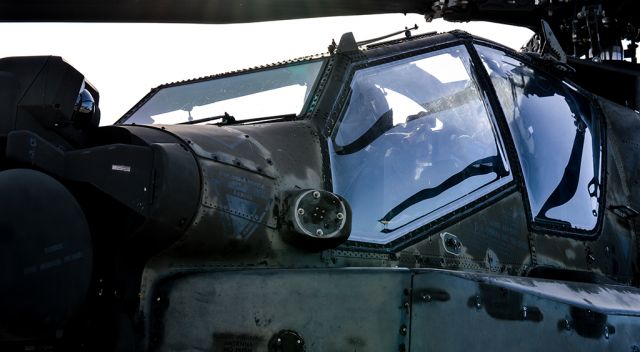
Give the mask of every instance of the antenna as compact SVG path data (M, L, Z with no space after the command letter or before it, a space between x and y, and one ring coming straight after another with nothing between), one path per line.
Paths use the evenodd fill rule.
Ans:
M404 33L407 38L411 37L411 31L413 30L417 30L418 28L417 24L414 24L414 26L410 28L406 27L402 30L389 34L379 37L359 42L357 42L358 47L359 46L366 45L379 41L398 35Z

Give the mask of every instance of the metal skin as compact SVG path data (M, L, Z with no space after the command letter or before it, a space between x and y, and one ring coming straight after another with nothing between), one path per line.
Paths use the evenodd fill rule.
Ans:
M524 61L528 59L498 45L458 32L393 41L361 50L344 40L328 60L309 105L301 117L253 124L145 126L125 125L100 128L98 148L124 144L150 153L152 165L142 173L152 195L145 199L133 192L122 194L100 184L95 176L76 177L64 172L54 176L79 182L122 197L119 204L103 205L83 194L84 187L69 186L87 215L94 242L96 267L85 309L60 329L67 331L52 344L63 349L169 351L369 351L550 350L637 351L640 347L640 295L638 271L638 243L635 219L619 209L640 209L637 184L639 136L633 133L640 124L638 113L600 99L602 126L606 125L604 207L594 234L570 234L558 229L533 227L515 148L495 93L472 44L479 42L499 48ZM356 67L375 60L391 61L461 43L467 47L478 73L474 78L495 119L513 174L512 182L431 222L384 246L348 241L330 248L299 246L286 240L284 203L287 191L311 189L333 191L328 141L347 97L346 89ZM100 226L116 220L131 224L126 231ZM26 158L14 143L13 162L25 162ZM126 170L119 153L110 162ZM49 166L32 160L32 167L46 171ZM137 202L125 201L135 195Z
M144 317L143 350L221 350L244 347L251 351L267 350L269 340L283 330L293 330L302 336L306 351L347 350L484 350L489 347L504 349L597 350L627 349L637 344L638 320L628 316L640 316L640 291L630 286L623 289L615 285L637 285L637 242L632 222L606 210L596 235L582 238L532 229L523 197L523 185L518 176L510 185L387 246L367 246L349 241L335 248L313 253L286 244L279 230L280 195L289 189L331 189L330 168L325 142L344 97L339 93L357 63L383 57L393 60L421 51L477 40L460 32L391 43L364 51L340 53L330 59L316 96L317 104L309 109L307 119L242 126L163 126L164 130L178 136L188 145L200 164L202 198L195 218L179 241L147 262L141 281L140 316ZM634 161L615 153L617 125L628 121L633 112L626 110L606 115L607 135L607 166L606 205L636 204L620 190L622 176L616 165L632 166ZM443 233L454 234L462 244L462 255L448 253L439 236ZM242 191L254 212L224 202L224 195ZM526 337L531 328L545 329L547 338L532 346ZM503 285L500 277L536 276L516 285ZM484 327L460 340L453 337L467 323L469 328ZM467 304L467 300L478 295L481 309ZM528 291L528 285L543 285L552 290ZM426 292L433 302L425 305L417 298ZM484 85L491 105L495 106L490 87ZM518 165L515 153L508 153L512 167ZM528 316L521 309L530 304L536 306ZM566 300L581 291L583 300ZM141 127L122 126L135 134ZM221 155L231 155L234 161L221 161ZM604 111L614 105L602 101ZM617 299L611 290L622 290ZM617 334L605 337L607 329ZM565 281L587 281L574 285ZM564 330L557 327L567 319Z

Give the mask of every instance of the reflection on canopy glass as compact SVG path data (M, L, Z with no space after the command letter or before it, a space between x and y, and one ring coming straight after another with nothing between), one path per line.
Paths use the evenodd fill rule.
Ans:
M525 179L532 216L536 221L566 226L582 230L592 230L596 227L600 201L601 138L598 116L589 100L569 84L547 77L498 50L477 46L478 51L488 71L512 133Z
M334 191L344 196L352 207L353 217L351 240L378 243L387 243L416 227L442 215L441 212L459 206L480 189L508 175L507 168L498 150L496 137L485 106L470 75L470 59L464 47L459 46L412 58L359 70L354 75L350 88L350 98L330 144Z
M126 120L126 124L174 124L191 122L229 114L237 120L287 115L300 113L324 62L317 60L297 64L250 72L232 76L182 84L161 88Z

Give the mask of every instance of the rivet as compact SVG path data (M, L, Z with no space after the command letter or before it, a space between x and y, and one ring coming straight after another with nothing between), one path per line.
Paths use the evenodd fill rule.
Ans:
M404 336L407 334L407 328L404 324L403 326L401 326L400 333L403 337Z
M342 213L337 213L336 215L337 219L342 220L344 218L344 214Z
M427 302L430 302L432 299L432 297L428 294L423 293L422 295L422 299Z
M321 229L317 229L316 231L316 235L319 236L323 236L324 234L323 230Z
M303 208L299 208L297 211L298 214L300 215L304 215L305 212Z

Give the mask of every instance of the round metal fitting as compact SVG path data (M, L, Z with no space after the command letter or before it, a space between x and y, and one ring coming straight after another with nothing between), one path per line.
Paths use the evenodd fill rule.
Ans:
M403 326L401 326L400 333L403 337L404 336L407 334L407 328L404 324Z
M288 330L282 330L274 335L269 341L268 350L270 352L301 352L305 351L304 340L301 335L294 331Z
M315 190L307 190L295 195L291 206L292 223L296 232L307 236L326 239L327 238L334 238L343 234L345 227L348 227L348 209L346 203L338 196L330 192Z

